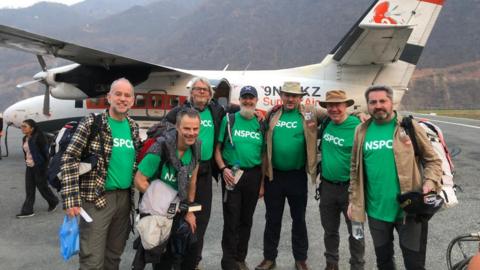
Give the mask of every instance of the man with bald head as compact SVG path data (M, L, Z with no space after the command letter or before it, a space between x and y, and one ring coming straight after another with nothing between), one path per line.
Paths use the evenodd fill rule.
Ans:
M82 217L80 221L80 269L119 269L120 260L131 228L130 215L133 204L133 177L136 170L136 155L140 145L138 125L128 116L128 112L134 103L134 90L132 85L126 78L120 78L113 82L107 97L109 108L101 114L86 116L79 124L62 158L61 176L63 207L69 217L79 216L82 207L94 220L88 224ZM87 173L79 176L79 165L81 158L86 156L94 156L98 160L96 166Z

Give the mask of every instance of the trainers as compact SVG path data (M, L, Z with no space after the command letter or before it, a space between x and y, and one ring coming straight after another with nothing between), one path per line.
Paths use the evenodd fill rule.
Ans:
M21 213L16 215L16 218L23 219L21 218L25 218L32 217L36 214L32 212L33 213Z
M295 264L296 270L307 270L309 269L306 263L306 261L296 261Z
M276 265L275 261L265 259L254 269L257 270L268 270L273 269L277 266Z
M59 201L58 200L55 204L51 205L50 204L47 211L49 212L52 212L56 210L58 205L59 205Z
M238 261L236 262L239 269L242 270L250 270L248 266L245 261Z

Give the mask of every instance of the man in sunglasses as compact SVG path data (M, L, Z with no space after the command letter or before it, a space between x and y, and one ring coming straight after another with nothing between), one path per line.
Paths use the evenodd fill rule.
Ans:
M190 85L190 98L182 106L178 106L171 110L166 116L167 121L175 124L178 112L184 108L192 108L199 112L200 118L200 126L199 139L202 143L201 148L201 155L197 178L195 198L195 202L202 205L202 210L195 213L197 226L196 231L197 241L188 252L182 265L182 269L186 270L194 269L198 269L198 265L202 258L203 241L205 232L210 218L212 197L212 167L214 148L217 142L220 123L225 113L222 106L212 99L213 90L207 78L200 77L195 77L186 85Z

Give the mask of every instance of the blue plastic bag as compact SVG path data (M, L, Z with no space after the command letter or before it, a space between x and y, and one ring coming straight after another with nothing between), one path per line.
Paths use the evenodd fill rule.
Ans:
M59 231L60 253L65 261L69 260L72 256L78 253L80 248L79 245L79 232L78 217L69 217L65 215L64 219Z

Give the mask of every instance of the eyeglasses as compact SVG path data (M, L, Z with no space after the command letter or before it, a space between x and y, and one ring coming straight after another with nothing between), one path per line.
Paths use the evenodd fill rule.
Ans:
M192 90L199 91L209 91L209 89L205 87L193 87Z
M23 128L27 128L29 126L25 124L23 124L19 127Z

